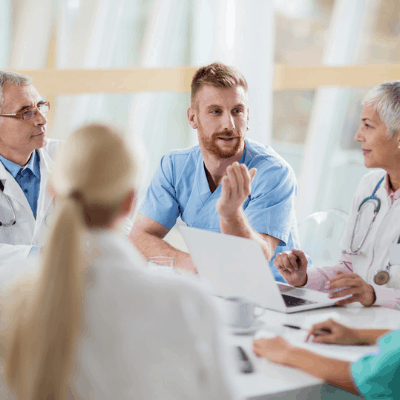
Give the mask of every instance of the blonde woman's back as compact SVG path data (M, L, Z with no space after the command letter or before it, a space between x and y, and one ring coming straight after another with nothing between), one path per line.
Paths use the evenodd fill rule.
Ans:
M195 286L176 278L160 277L148 274L143 268L142 260L136 251L125 239L114 233L104 231L93 235L88 241L88 259L91 265L86 271L84 296L83 331L78 341L75 366L71 381L71 394L75 393L84 399L185 399L233 399L231 384L228 380L229 368L219 337L218 322L208 297Z

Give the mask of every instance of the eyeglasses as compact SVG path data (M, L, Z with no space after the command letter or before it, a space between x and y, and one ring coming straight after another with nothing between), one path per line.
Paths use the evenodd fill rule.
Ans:
M28 108L21 112L13 114L0 114L0 116L5 117L11 117L24 120L29 120L35 117L36 116L38 111L42 114L45 115L47 114L50 108L50 104L47 100L46 102L41 102L35 107Z

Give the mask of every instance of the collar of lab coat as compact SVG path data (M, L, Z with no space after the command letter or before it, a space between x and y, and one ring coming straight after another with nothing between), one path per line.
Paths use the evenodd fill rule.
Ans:
M47 189L48 175L53 164L53 163L45 147L38 150L40 162L40 172L41 178L37 215L38 215L48 208L49 204L52 200L51 196L47 194ZM32 218L34 218L32 211L27 199L18 183L6 169L2 163L0 163L0 179L4 186L4 194L8 196L12 199L19 202L28 212L32 213Z

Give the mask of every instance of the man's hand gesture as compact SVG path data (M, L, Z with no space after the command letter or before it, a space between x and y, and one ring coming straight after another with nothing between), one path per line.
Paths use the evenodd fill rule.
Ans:
M238 217L238 215L241 211L241 208L244 202L251 193L251 183L256 173L256 169L254 167L249 171L245 164L240 164L235 162L227 168L227 175L222 180L221 196L216 205L216 209L220 217L221 218L227 220Z

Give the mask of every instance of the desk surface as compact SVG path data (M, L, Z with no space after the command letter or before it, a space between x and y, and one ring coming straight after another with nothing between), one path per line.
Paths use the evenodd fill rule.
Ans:
M341 400L358 398L341 390L325 386L323 381L303 372L287 367L276 365L264 359L257 358L252 352L252 341L254 337L272 337L278 334L284 337L296 346L302 347L330 357L353 361L365 354L376 350L376 346L354 346L324 345L312 343L305 343L306 330L299 330L283 327L283 324L297 325L309 329L313 324L331 318L351 327L364 328L397 329L400 325L400 311L379 307L364 308L356 303L347 307L329 308L299 312L294 314L285 314L268 310L259 318L264 324L255 335L228 335L229 344L242 346L246 351L256 369L253 374L238 374L237 379L240 392L245 399L264 399L273 398L279 394L279 399L336 399L340 395ZM222 312L226 312L226 301L218 299L217 303Z

